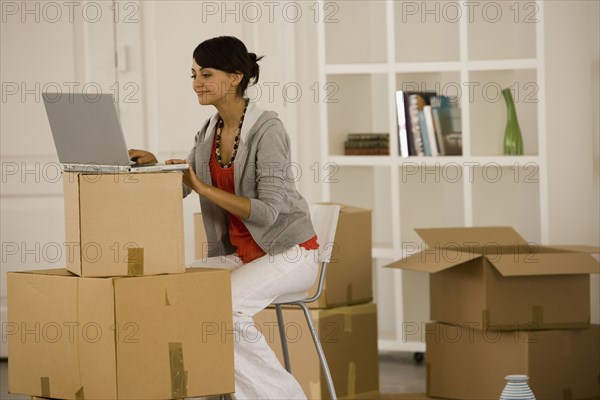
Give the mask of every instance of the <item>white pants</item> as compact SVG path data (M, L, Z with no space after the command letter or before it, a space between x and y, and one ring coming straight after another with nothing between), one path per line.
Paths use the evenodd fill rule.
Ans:
M232 297L234 336L235 393L232 397L236 400L249 399L278 399L307 399L296 379L284 369L264 338L255 327L252 317L271 304L274 299L281 295L308 290L314 283L318 272L317 251L304 249L297 245L283 253L276 255L266 255L247 264L243 264L237 256L214 257L194 262L191 266L225 268L232 271Z

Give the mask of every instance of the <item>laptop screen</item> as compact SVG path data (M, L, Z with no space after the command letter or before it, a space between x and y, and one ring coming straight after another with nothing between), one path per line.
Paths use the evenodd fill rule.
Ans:
M44 102L59 160L63 164L125 165L130 164L127 148L117 114L115 101L113 95L109 93L104 93L96 95L55 93L43 93Z

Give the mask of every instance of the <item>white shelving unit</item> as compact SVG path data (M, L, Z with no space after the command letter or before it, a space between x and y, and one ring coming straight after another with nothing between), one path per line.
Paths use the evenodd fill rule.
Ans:
M324 200L349 203L373 209L373 246L375 295L379 314L380 350L423 352L425 348L421 335L429 315L428 277L421 274L382 268L387 264L412 252L423 244L413 229L419 227L498 225L513 225L526 239L547 242L548 220L544 80L543 2L477 2L479 8L469 9L465 2L450 2L453 8L442 2L431 3L428 9L425 3L389 1L318 2L333 17L316 25L320 87L334 87L330 102L320 102L320 134L323 163L335 163L334 183L323 183ZM415 88L419 90L435 90L443 94L460 96L463 125L463 156L400 157L398 147L395 90ZM504 101L498 89L512 87L524 142L525 156L502 156L502 143L506 114ZM343 156L343 144L346 134L356 132L390 132L390 154L386 156Z

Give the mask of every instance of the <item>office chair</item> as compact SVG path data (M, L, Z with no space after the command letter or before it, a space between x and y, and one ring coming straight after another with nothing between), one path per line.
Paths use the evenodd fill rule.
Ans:
M280 296L274 300L272 304L275 305L282 346L285 367L287 371L291 373L291 368L285 332L282 310L282 305L291 306L297 306L302 308L313 339L330 395L332 400L337 399L331 375L323 350L322 346L307 304L317 300L321 295L325 279L327 266L331 259L338 218L340 209L340 205L327 205L315 204L310 207L311 219L317 235L319 244L318 259L321 264L321 269L319 274L317 290L313 296L309 296L308 292L288 294Z

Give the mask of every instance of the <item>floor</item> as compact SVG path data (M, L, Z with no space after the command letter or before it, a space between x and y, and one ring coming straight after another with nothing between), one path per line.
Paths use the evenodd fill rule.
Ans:
M399 393L425 393L425 369L424 364L418 365L414 361L412 353L385 353L380 355L380 390L382 394ZM4 359L0 361L0 399L7 400L29 400L30 396L7 394L7 361ZM387 396L384 398L405 398L403 397ZM416 397L405 397L407 398L418 398Z

